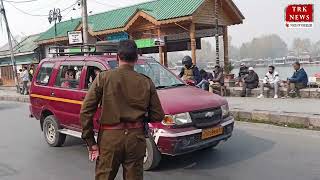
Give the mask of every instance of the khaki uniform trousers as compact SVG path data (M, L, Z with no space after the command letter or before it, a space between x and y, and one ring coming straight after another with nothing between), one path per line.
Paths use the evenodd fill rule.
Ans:
M99 132L98 143L100 151L100 155L96 163L96 173L95 180L114 180L118 172L120 165L122 165L123 169L123 180L143 180L143 164L146 148L146 142L144 134L143 129L129 129L127 130L102 130Z

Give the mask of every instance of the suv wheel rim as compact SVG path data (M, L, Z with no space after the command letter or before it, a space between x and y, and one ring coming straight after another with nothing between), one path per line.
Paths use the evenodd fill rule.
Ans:
M49 143L52 144L55 142L56 131L54 126L51 122L47 122L45 126L46 130L46 137Z
M144 162L145 164L148 158L148 150L146 148L146 152L144 158Z

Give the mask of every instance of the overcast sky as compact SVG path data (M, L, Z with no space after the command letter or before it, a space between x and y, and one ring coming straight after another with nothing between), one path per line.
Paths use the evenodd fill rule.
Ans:
M320 40L320 0L238 0L234 0L234 1L246 18L243 24L230 27L229 35L232 36L232 44L239 46L244 42L250 41L254 37L260 36L266 34L274 33L279 34L290 46L292 41L296 37L309 38L313 41L317 41ZM47 19L47 15L50 9L57 8L63 9L69 7L77 1L75 0L34 0L34 2L25 3L11 3L5 2L5 6L11 30L14 35L23 36L42 32L46 30L51 26ZM310 29L286 29L284 21L284 8L290 3L315 3L314 12L315 19L314 28ZM147 0L88 0L88 12L92 11L91 14L93 14L137 3L145 2ZM75 5L76 10L68 9L62 13L64 21L71 18L71 17L76 18L81 15L81 11L77 5ZM6 44L7 40L3 22L0 32L0 45ZM9 0L18 2L23 0ZM36 15L41 15L39 16L31 16L27 14ZM15 9L12 5L16 7Z

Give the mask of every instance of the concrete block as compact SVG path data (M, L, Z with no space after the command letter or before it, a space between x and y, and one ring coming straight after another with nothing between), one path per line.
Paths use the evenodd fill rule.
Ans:
M310 98L310 93L309 89L303 89L301 90L300 91L300 96L303 98Z
M310 116L308 117L310 125L311 126L315 127L320 128L320 116Z
M239 111L235 110L234 110L232 111L231 112L232 116L237 120L239 119Z
M238 116L239 119L242 120L252 120L252 113L250 112L243 111L239 111Z
M286 115L283 113L271 113L270 116L270 122L278 124L283 124L287 123L287 115Z
M299 114L290 114L288 115L287 116L287 123L289 124L302 125L306 127L310 127L308 126L310 125L308 116Z
M269 122L270 120L270 112L266 111L256 111L252 112L252 118L254 121Z
M311 89L310 92L310 98L320 98L320 88L318 89Z

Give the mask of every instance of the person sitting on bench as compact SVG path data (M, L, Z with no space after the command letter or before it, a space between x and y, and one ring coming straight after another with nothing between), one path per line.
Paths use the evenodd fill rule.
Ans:
M252 89L254 89L258 87L259 82L259 78L256 72L255 72L253 67L249 67L249 74L247 74L244 78L244 82L242 91L241 96L242 97L250 96L249 95Z
M300 96L299 91L299 90L307 87L308 83L308 76L304 68L301 68L301 66L299 62L295 62L293 65L293 67L295 71L292 77L290 78L288 78L288 83L287 96L291 96L291 97L295 95Z
M261 86L261 94L257 97L260 98L264 98L264 87L268 87L269 88L274 89L274 98L276 99L278 98L279 82L279 76L278 72L275 71L275 67L271 65L269 66L269 70L260 86Z

